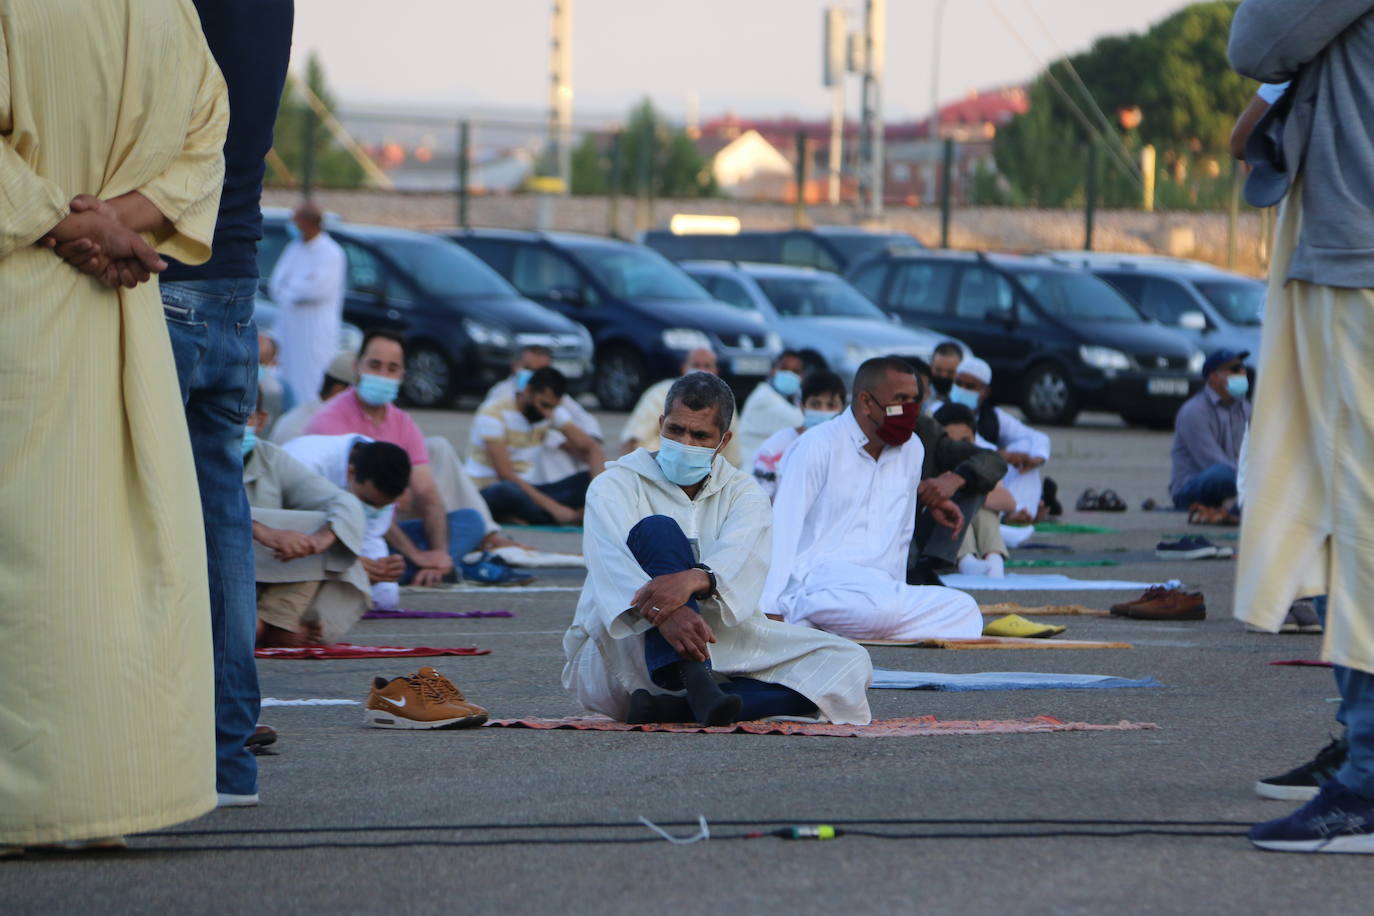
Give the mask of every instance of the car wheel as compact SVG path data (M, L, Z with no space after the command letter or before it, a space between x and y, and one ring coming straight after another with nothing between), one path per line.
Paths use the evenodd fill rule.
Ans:
M411 349L406 361L406 374L402 389L406 401L413 406L423 408L447 407L453 399L454 368L448 358L439 350L431 346L421 345Z
M1052 425L1072 425L1079 413L1078 398L1063 370L1055 364L1036 366L1026 377L1023 384L1022 408L1030 422Z
M595 394L603 409L621 411L630 410L645 387L645 374L644 361L638 353L628 348L616 347L606 351L597 358L594 385Z

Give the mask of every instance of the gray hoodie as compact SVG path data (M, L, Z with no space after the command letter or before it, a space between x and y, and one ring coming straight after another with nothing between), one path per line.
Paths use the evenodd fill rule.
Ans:
M1293 103L1283 134L1284 155L1291 174L1302 181L1303 227L1287 278L1336 287L1374 289L1374 0L1244 0L1233 20L1228 50L1231 64L1241 74L1269 83L1292 80Z

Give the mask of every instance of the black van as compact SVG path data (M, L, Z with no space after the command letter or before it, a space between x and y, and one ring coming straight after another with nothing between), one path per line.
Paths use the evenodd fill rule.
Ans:
M878 254L890 247L917 250L925 248L916 238L903 233L880 232L849 226L822 226L811 229L773 230L747 230L736 233L696 233L676 234L669 230L650 230L643 233L641 241L672 260L717 260L780 264L843 273L870 257Z
M1168 427L1184 400L1201 387L1202 353L1188 339L1148 318L1111 285L1087 272L1021 257L962 252L884 253L861 264L847 275L853 285L889 313L906 323L937 330L966 342L994 368L993 398L1019 404L1031 422L1070 425L1083 408L1118 412L1128 423Z
M645 246L595 236L492 229L472 229L449 232L445 235L485 261L524 295L585 325L595 342L595 376L593 388L603 408L614 410L629 410L649 383L678 374L687 352L700 347L713 348L719 360L721 376L742 395L770 373L773 360L781 350L781 341L756 312L746 312L718 301L680 268Z
M407 403L420 407L445 407L461 394L483 395L494 383L506 377L520 347L537 343L553 350L554 364L578 391L583 390L590 378L592 345L585 328L519 295L510 285L478 259L432 235L391 228L326 222L326 231L343 248L347 261L343 319L365 331L382 328L398 333L406 340L407 364L402 396ZM264 289L287 240L288 213L274 209L264 213L264 238L259 245L258 260Z

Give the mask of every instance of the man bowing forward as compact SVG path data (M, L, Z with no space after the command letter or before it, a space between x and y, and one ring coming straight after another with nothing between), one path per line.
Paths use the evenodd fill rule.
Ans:
M818 716L837 723L866 724L871 719L865 692L873 668L864 648L829 634L768 619L759 608L771 546L771 506L750 476L721 458L736 405L729 387L714 375L692 372L671 386L660 423L661 445L656 453L641 448L606 467L587 493L584 544L588 574L574 622L565 636L564 686L587 708L630 723L693 721L714 726L777 715Z

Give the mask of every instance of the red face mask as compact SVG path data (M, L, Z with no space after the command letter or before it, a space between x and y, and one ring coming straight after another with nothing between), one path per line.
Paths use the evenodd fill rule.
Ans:
M878 438L886 444L893 447L901 447L911 438L915 431L920 413L920 405L916 402L906 402L887 406L880 406L884 416L876 431Z

